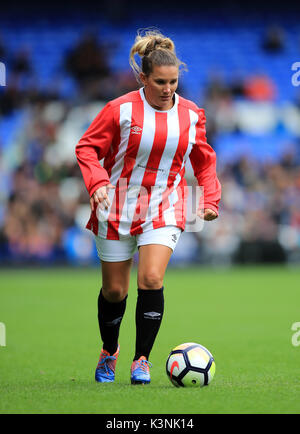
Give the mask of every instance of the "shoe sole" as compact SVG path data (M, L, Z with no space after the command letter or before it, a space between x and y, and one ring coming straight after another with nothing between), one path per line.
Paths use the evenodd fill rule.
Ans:
M99 380L96 376L94 377L96 382L99 383L110 383L115 381L115 378L111 379L103 377L101 378L100 376Z
M141 385L139 384L145 385L150 384L150 381L135 380L131 379L131 384L134 385Z
M100 381L95 379L95 382L98 383L112 383L115 381L113 380L108 380Z

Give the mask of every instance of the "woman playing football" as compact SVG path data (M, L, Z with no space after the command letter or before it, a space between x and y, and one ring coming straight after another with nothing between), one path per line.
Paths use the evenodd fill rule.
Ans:
M204 109L198 108L196 104L179 96L176 92L182 62L176 57L174 44L172 40L158 32L148 31L143 36L138 34L130 53L130 63L141 85L140 89L126 94L106 104L76 146L76 156L90 197L91 213L87 228L93 231L99 257L102 264L102 286L98 299L98 318L101 337L103 344L95 376L97 382L112 382L115 378L116 364L120 348L118 342L120 325L125 311L134 252L138 251L138 258L135 351L131 368L131 384L150 383L149 356L162 321L164 309L164 277L170 257L185 227L186 217L186 182L184 178L186 160L190 159L197 182L204 190L204 208L197 213L206 221L217 219L221 188L216 173L216 154L206 141ZM134 60L137 54L141 59L141 66Z

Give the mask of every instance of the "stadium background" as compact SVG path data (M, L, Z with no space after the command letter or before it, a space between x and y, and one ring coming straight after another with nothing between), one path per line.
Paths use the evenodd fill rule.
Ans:
M27 0L26 4L16 1L0 6L0 67L6 67L6 86L0 86L0 273L0 413L76 413L127 414L280 413L299 413L300 297L299 289L300 173L299 166L300 106L299 87L293 85L292 65L300 60L300 35L299 6L287 0L283 4L257 1L227 2L216 0L208 4L187 0L183 3L154 0L148 3L112 0L95 3L90 0L68 2ZM218 154L218 173L223 186L220 218L207 224L199 234L186 233L181 238L165 277L165 310L163 323L151 356L151 383L147 389L130 387L129 375L135 341L136 267L133 271L126 310L120 333L121 350L115 384L104 388L94 382L94 370L100 351L99 333L96 313L101 273L91 235L84 227L89 212L88 197L74 154L75 145L93 118L107 100L136 87L128 62L129 49L138 29L153 25L174 39L179 56L190 68L182 76L179 92L206 109L208 140ZM171 349L182 342L198 342L207 347L215 357L217 369L212 385L204 389L174 389L165 373L165 362ZM97 45L90 38L76 56L70 55L87 34L94 34ZM194 419L198 431L203 428L203 417ZM6 331L6 343L3 347L3 325ZM190 167L186 177L192 182ZM249 267L234 264L255 263ZM266 34L275 27L270 39Z
M172 259L172 265L203 264L229 265L237 263L285 262L296 264L300 262L300 88L292 84L292 65L300 59L300 27L296 7L285 1L285 8L268 3L246 2L241 6L233 2L216 2L211 6L187 0L184 7L152 1L151 8L136 1L109 0L97 3L86 1L84 10L81 2L62 5L58 2L43 2L43 8L36 1L28 1L25 10L20 2L5 6L0 18L0 60L6 67L6 86L0 87L0 265L51 264L89 265L98 263L92 236L84 227L89 214L89 201L74 154L75 145L92 120L107 101L138 87L128 64L129 50L139 28L154 26L174 39L178 56L188 65L188 71L183 73L178 91L182 96L192 99L206 110L208 141L218 154L218 172L223 188L219 219L206 225L202 232L184 234ZM188 166L187 177L189 183L193 182L192 171Z

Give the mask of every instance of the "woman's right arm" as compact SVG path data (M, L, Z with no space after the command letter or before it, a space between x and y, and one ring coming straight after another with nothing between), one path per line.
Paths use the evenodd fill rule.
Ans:
M107 171L100 165L99 160L106 156L110 150L116 134L116 127L114 117L114 111L109 102L93 121L78 143L75 151L78 163L80 167L85 184L90 197L91 207L93 211L94 205L103 202L106 208L108 196L107 195L108 189L113 187L110 183L109 177Z

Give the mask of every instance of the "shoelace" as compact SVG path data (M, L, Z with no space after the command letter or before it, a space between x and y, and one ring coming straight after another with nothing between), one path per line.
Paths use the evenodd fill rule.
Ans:
M109 361L113 361L117 359L116 358L115 356L105 356L105 357L100 359L98 364L97 369L101 369L104 368L106 372L107 374L108 372L108 365Z
M151 361L150 363L148 360L137 360L136 363L135 370L136 368L141 369L145 372L148 372L149 367L152 367Z

